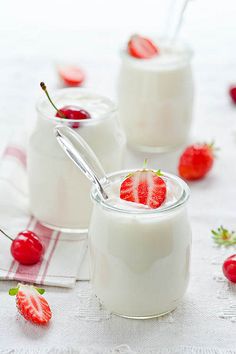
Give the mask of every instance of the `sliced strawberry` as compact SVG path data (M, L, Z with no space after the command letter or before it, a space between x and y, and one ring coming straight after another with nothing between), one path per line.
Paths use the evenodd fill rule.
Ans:
M137 35L133 35L129 41L127 50L130 55L137 58L144 59L150 58L158 54L159 52L158 48L157 47L150 39Z
M41 295L44 291L43 289L39 289L34 287L35 286L29 285L19 284L17 288L13 289L10 289L9 294L12 295L16 295L16 301L17 307L22 316L27 320L39 325L43 325L47 324L50 319L51 319L52 315L49 305L45 298Z
M145 170L137 171L128 176L122 183L120 189L120 198L124 200L137 203L146 205L154 209L159 207L164 201L166 197L166 185L163 179L159 176L158 172L155 172L151 170Z
M85 77L84 73L79 67L73 66L63 66L65 67L61 67L58 69L58 73L61 79L66 86L70 86L72 87L81 85L84 81Z

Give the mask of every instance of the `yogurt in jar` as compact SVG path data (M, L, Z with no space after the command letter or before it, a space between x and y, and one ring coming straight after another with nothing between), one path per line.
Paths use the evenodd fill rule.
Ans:
M178 43L172 45L168 44L163 40L159 40L157 43L159 50L158 54L148 59L135 58L128 54L126 50L122 51L122 61L119 80L118 97L119 116L125 131L129 145L139 150L152 152L159 151L167 151L175 148L185 143L188 137L191 125L192 118L193 98L193 83L191 67L190 63L192 55L190 50L186 47Z
M30 203L31 210L34 216L44 224L54 228L69 231L85 231L88 227L91 210L91 202L89 196L91 186L89 182L62 150L55 137L54 128L57 124L73 125L74 121L55 117L55 111L47 100L43 99L37 105L38 117L35 128L30 138L28 152L28 172ZM116 110L114 105L109 99L90 92L84 89L77 88L67 89L58 90L53 97L55 103L59 108L70 105L78 106L89 112L91 117L90 119L76 120L79 126L75 131L82 136L95 152L104 167L106 172L111 172L120 168L121 166L124 143L124 138L118 123Z
M124 201L119 198L119 189L121 182L131 171L122 171L110 175L111 183L107 188L107 192L110 197L106 202L100 198L94 188L91 194L94 205L89 230L89 245L91 260L91 279L94 291L97 296L107 309L114 313L125 317L138 318L147 318L159 316L174 310L182 299L188 285L191 241L191 232L187 214L186 205L189 195L189 190L186 184L178 177L166 173L163 178L167 185L167 194L165 202L158 209L151 209L140 204Z

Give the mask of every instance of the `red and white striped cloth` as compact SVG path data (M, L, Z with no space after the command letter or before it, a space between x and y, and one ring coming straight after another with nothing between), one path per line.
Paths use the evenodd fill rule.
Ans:
M18 232L27 229L34 231L41 239L45 247L45 253L41 262L32 266L27 266L21 265L12 258L10 251L10 241L5 237L0 235L0 279L5 280L14 280L40 284L67 287L73 287L77 279L83 280L87 280L89 277L86 235L71 234L67 234L47 228L38 222L35 218L30 215L28 204L27 177L26 168L26 155L25 148L20 144L7 146L2 156L0 163L0 227L15 238Z

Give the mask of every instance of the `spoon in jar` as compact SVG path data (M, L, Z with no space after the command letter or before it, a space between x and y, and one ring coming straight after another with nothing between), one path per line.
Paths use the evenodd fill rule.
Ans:
M109 182L104 170L95 154L88 144L84 140L81 136L72 129L66 126L59 125L55 127L55 133L57 140L62 148L68 156L82 172L96 187L99 194L104 200L108 199L108 196L103 187L101 181L103 181L103 184Z

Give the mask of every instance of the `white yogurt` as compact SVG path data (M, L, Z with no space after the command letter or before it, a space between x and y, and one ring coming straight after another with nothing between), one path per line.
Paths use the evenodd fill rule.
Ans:
M37 104L38 117L35 129L30 139L28 153L28 171L29 181L30 203L32 214L43 223L51 227L71 231L86 230L88 226L91 210L91 202L89 196L91 186L89 182L62 150L55 137L53 129L57 123L61 123L71 125L72 121L60 119L55 117L55 111L48 101L44 99ZM106 172L111 172L120 168L124 143L124 139L118 124L114 105L110 100L89 92L85 90L76 88L59 90L53 97L56 104L59 108L69 105L76 105L88 111L93 118L79 121L80 127L74 130L81 135L91 147L98 157Z
M91 257L91 279L95 293L107 309L122 316L136 318L146 318L158 316L171 311L178 306L186 290L188 284L191 241L191 232L186 209L186 203L189 193L187 185L180 179L172 175L166 174L164 178L167 183L167 198L163 205L156 210L119 199L119 185L129 171L112 174L112 186L106 191L112 196L105 202L101 201L95 190L91 191L94 204L89 230L89 245Z
M135 148L144 151L163 151L173 149L185 143L188 137L190 129L192 117L193 95L193 83L190 63L191 55L190 51L184 47L177 44L171 47L167 45L162 40L157 43L161 54L149 59L139 59L132 57L124 51L122 54L122 62L119 83L118 95L119 101L119 115L126 133L128 143Z

